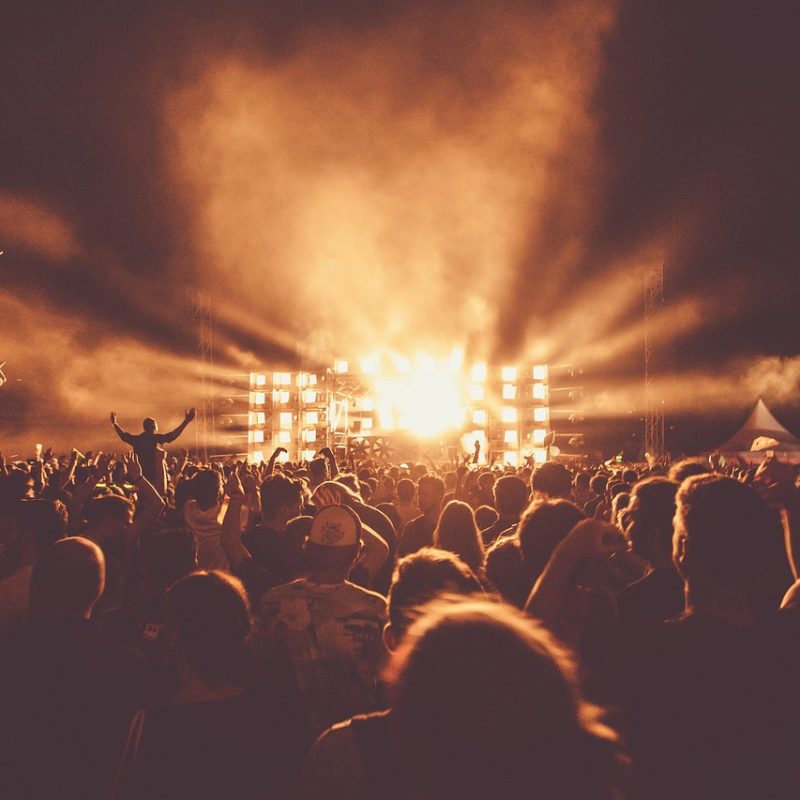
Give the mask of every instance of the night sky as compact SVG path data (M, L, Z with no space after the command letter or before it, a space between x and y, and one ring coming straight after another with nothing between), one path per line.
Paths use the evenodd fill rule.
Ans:
M590 411L626 442L641 415L643 283L647 269L663 263L665 304L655 334L672 444L689 452L728 438L761 394L782 422L800 433L798 303L798 52L792 3L628 2L248 2L177 4L145 0L139 3L15 4L4 12L0 48L0 250L0 359L9 382L0 387L0 443L15 453L42 439L58 447L98 445L108 440L107 414L114 407L128 428L153 413L166 428L197 402L197 330L192 304L199 290L212 297L219 368L240 373L257 364L300 365L366 351L377 342L397 351L462 344L474 357L581 363L591 384Z

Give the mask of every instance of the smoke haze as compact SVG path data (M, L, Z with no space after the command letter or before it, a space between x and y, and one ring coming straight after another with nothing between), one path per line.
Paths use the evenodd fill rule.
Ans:
M788 299L797 287L793 163L800 127L782 89L796 59L795 42L779 16L752 15L710 0L698 2L688 17L676 4L578 0L479 2L237 2L185 11L157 0L143 0L134 15L102 3L82 14L66 8L45 15L22 3L8 14L14 41L0 51L5 116L0 124L0 152L11 154L0 181L0 358L9 382L0 388L1 448L21 451L42 437L57 447L111 445L106 415L114 408L128 427L153 414L164 428L200 399L197 301L201 294L212 301L215 358L221 371L241 374L260 365L296 367L382 350L443 355L460 346L468 359L589 364L603 377L596 412L628 420L641 412L644 275L664 263L666 304L651 320L665 402L674 413L750 407L758 393L798 414L795 323Z

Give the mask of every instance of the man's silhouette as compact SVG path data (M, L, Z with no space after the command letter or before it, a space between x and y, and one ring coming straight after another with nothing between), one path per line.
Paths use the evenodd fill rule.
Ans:
M158 426L156 420L152 418L147 418L142 422L143 432L135 435L125 431L118 425L116 412L111 411L110 420L119 438L132 447L140 463L142 474L163 496L166 490L166 476L164 464L163 451L159 449L160 444L172 442L182 433L185 428L195 417L195 409L191 408L186 411L184 419L175 429L166 433L158 433Z

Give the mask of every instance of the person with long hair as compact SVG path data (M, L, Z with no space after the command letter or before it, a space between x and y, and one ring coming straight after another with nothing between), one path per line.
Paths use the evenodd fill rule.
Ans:
M473 510L468 504L457 500L451 500L442 511L433 537L434 547L449 551L455 554L477 574L482 574L485 551L482 538L476 522Z
M479 599L456 602L434 601L425 608L425 614L412 626L392 660L387 675L392 703L392 725L403 768L406 795L425 800L448 796L466 800L490 797L562 799L585 798L619 800L626 782L626 761L614 731L601 721L600 709L587 703L581 695L572 659L544 628L511 606Z

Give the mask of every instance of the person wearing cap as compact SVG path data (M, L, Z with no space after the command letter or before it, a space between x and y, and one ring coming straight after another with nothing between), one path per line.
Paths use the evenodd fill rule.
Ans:
M357 514L347 506L331 504L320 508L312 523L305 547L307 576L271 589L263 598L257 610L258 643L265 677L272 684L279 681L296 694L307 716L310 735L315 737L332 724L359 713L375 710L378 706L377 677L385 653L381 632L386 621L386 601L384 597L350 582L348 576L359 555L362 545L362 524Z
M324 481L314 491L312 497L313 508L318 509L332 505L347 506L356 513L361 522L361 538L362 546L355 569L351 573L351 580L359 585L378 591L384 595L388 589L394 564L396 533L390 520L379 510L361 501L361 499L347 484L337 481Z

